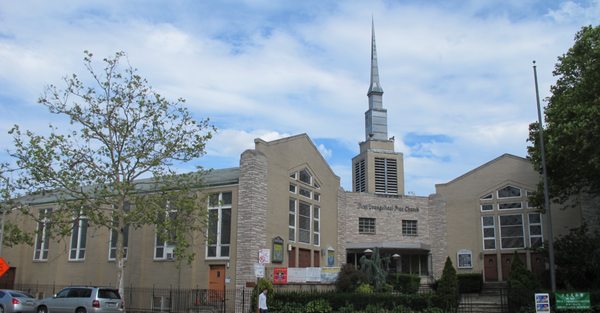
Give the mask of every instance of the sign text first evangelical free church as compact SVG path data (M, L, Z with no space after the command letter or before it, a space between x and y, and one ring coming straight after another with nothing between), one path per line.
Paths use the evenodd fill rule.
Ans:
M383 205L363 204L359 203L358 206L359 209L378 211L404 212L419 212L419 208L417 207L402 206L396 205Z

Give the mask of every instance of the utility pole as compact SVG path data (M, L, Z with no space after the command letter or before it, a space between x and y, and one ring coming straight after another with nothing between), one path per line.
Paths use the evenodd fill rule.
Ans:
M542 171L544 190L544 203L545 213L547 217L548 233L548 246L551 285L551 289L554 294L556 291L555 262L554 258L553 233L549 193L547 171L545 159L545 152L543 132L543 127L541 109L538 86L537 73L535 62L533 60L533 66L535 85L539 130L540 147Z

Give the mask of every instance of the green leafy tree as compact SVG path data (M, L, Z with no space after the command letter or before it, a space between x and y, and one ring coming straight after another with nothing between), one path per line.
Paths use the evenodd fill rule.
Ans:
M582 227L571 229L569 233L558 238L554 243L556 268L557 274L557 281L563 288L580 290L591 289L596 289L600 288L600 231L591 232L585 223Z
M12 182L11 178L12 174L15 170L10 168L9 163L0 163L0 216L1 220L0 233L0 255L2 255L2 249L4 246L11 247L16 244L22 243L33 244L33 239L30 233L25 231L18 225L13 223L9 218L13 211L22 209L18 201L14 201L17 197L15 186Z
M192 236L204 228L206 216L205 202L200 200L195 188L201 183L201 172L186 174L175 174L175 166L204 155L205 144L214 130L207 119L196 120L183 105L184 100L170 101L161 96L128 64L125 52L118 52L112 57L103 59L103 69L97 70L89 52L85 51L84 65L90 77L84 79L75 74L64 78L65 87L48 86L38 102L47 108L49 112L69 121L69 125L61 129L51 124L48 135L39 135L15 125L10 132L13 136L15 146L11 154L20 170L19 180L15 182L19 189L31 195L52 197L56 204L51 214L50 235L58 238L70 235L74 223L85 222L91 227L108 229L116 238L116 280L119 290L123 293L125 268L123 235L128 228L139 228L146 225L155 225L160 238L172 245L179 265L183 260L191 261L194 255L190 247ZM26 197L21 199L25 204L36 197ZM32 217L37 212L29 212Z
M518 256L519 255L515 252L511 262L511 271L508 280L508 284L509 290L508 294L509 304L511 311L519 310L524 307L533 307L534 303L534 296L535 292L539 287L539 282L533 273L527 269L525 265Z
M439 305L446 311L453 311L458 306L459 296L459 290L457 274L450 258L451 257L447 257L441 277L439 281L438 281L436 293L440 303Z
M553 73L557 78L556 84L551 87L551 96L546 99L544 134L547 170L549 181L550 196L556 201L563 203L572 196L585 192L594 195L600 195L600 127L600 67L600 26L588 26L583 28L575 35L575 43L566 53L559 57ZM529 157L537 169L541 171L541 162L538 123L532 123L529 129L529 141L534 144L528 147ZM543 193L538 192L537 204L542 204Z

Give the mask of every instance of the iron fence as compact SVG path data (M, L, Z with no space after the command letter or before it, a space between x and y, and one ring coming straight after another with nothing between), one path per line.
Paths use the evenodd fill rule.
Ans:
M124 301L127 313L163 312L166 313L215 313L248 312L250 309L252 293L252 289L248 288L226 289L222 290L200 289L159 288L155 287L149 288L126 287L123 294L121 296ZM67 286L57 285L25 284L15 284L12 289L20 290L26 292L39 299L52 296Z

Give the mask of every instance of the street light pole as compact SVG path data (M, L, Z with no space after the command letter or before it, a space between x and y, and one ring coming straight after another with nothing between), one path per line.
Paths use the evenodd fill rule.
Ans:
M550 203L549 199L548 182L547 171L545 159L545 154L542 119L541 108L539 97L537 74L535 62L533 60L533 66L535 85L538 118L541 159L543 183L544 187L544 202L545 214L547 215L548 235L548 248L550 268L551 289L553 293L556 292L555 261L554 258L553 233L551 213Z

